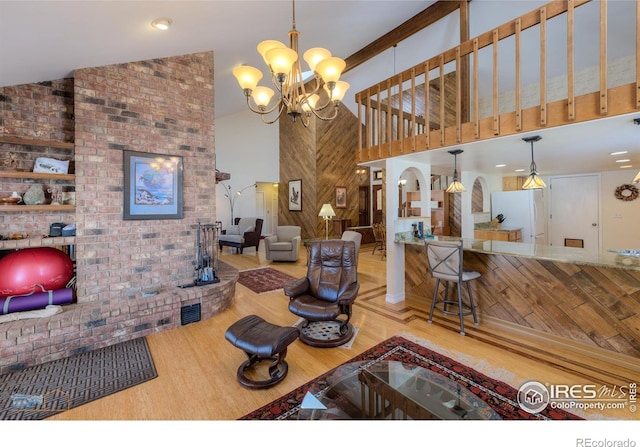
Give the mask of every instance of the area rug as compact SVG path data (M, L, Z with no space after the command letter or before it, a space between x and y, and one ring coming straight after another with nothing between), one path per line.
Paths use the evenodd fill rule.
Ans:
M288 284L294 281L296 278L287 274L271 268L268 267L264 268L258 268L239 272L239 277L238 282L256 293L260 294L277 290L282 289Z
M27 368L19 371L7 373L0 376L0 420L36 420L48 417L142 383L157 377L157 372L145 338L138 338L133 340Z
M517 401L517 390L508 384L485 375L463 364L400 336L394 336L355 357L345 364L365 360L369 365L376 362L392 360L419 366L442 375L454 381L457 385L465 387L493 409L501 419L514 420L572 420L581 418L563 410L547 407L541 413L531 414L521 409ZM315 397L322 395L329 386L327 380L337 368L334 369L286 394L278 399L244 416L239 419L280 420L297 420L301 403L307 391L313 387Z

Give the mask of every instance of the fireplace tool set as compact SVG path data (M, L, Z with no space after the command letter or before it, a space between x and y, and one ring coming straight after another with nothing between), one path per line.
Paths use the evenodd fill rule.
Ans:
M198 223L198 227L196 237L196 255L195 264L196 276L192 285L199 286L216 283L220 281L216 274L217 266L216 239L221 226L217 224L202 224ZM180 286L183 287L189 287L190 285Z

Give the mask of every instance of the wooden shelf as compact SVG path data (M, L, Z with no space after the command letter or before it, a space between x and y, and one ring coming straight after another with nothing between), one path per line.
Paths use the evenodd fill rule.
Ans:
M49 140L32 139L15 137L7 136L0 136L0 143L18 144L25 145L44 147L50 147L70 149L74 149L75 145L74 143Z
M11 212L75 212L75 205L0 205L0 213Z
M75 236L65 236L63 237L35 237L22 239L0 240L0 250L14 250L29 247L53 247L69 245L75 245Z
M15 171L0 171L0 177L8 178L31 179L63 180L74 181L75 179L75 174L62 174L40 173L29 172Z

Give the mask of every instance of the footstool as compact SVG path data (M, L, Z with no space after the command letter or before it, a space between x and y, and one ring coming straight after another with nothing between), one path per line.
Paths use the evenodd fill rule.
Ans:
M299 337L299 329L294 327L283 327L272 324L255 315L249 315L236 322L228 328L225 334L225 338L236 347L244 351L248 356L248 360L241 364L237 371L237 378L242 386L255 389L271 387L284 379L288 371L288 365L285 359L288 346ZM251 380L244 373L258 362L272 359L273 363L269 367L269 379L263 380Z

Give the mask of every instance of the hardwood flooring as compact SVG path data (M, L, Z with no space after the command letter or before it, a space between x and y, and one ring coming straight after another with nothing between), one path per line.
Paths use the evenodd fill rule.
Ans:
M246 390L236 380L236 370L246 355L226 341L223 335L229 326L245 315L256 314L275 324L292 325L298 318L287 311L287 299L281 290L258 295L238 283L234 301L231 307L211 319L152 335L147 338L158 372L158 378L55 416L51 420L115 421L132 420L189 420L216 421L233 420L303 384L387 338L397 334L410 334L446 349L454 356L473 366L491 376L508 382L517 387L528 379L550 384L567 384L626 385L638 378L634 371L611 367L600 360L554 351L534 341L522 343L512 334L502 333L482 324L476 328L469 322L466 337L456 332L456 322L437 316L432 325L425 322L428 310L420 300L410 297L403 303L391 305L385 302L385 262L366 245L359 254L359 276L361 291L354 307L352 321L360 329L352 348L319 349L306 346L297 340L288 349L289 374L284 381L272 388L264 390ZM220 260L242 270L269 265L298 278L306 273L306 255L304 251L297 263L272 263L265 261L262 246L258 253L248 249L241 256L226 248ZM638 419L637 414L625 410L585 411L588 418Z

